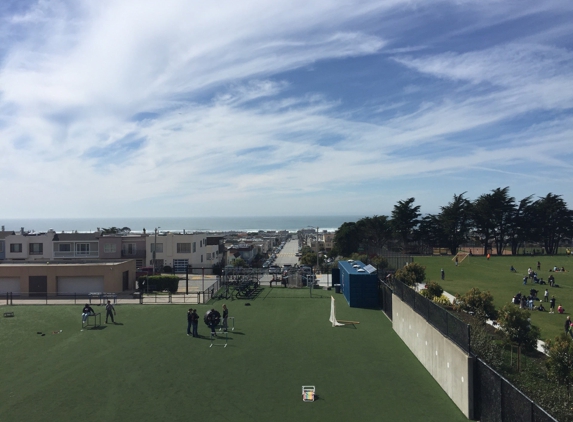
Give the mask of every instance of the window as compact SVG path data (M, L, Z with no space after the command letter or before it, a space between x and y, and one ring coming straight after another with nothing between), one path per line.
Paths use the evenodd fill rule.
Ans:
M211 260L211 253L206 253L206 259L207 261Z
M22 251L22 244L20 243L16 243L18 244L10 244L10 252L13 253L21 253Z
M58 244L58 251L61 252L71 252L71 244L67 243L61 243L63 244Z
M163 243L156 243L158 244L152 243L151 246L150 252L153 253L156 245L157 249L157 253L163 253Z
M89 255L90 251L90 244L88 243L77 243L76 246L76 254L79 255Z
M126 243L122 245L124 255L135 255L136 253L136 244L134 243Z
M41 255L43 252L43 244L41 243L30 243L29 246L29 254L32 255Z
M116 251L116 244L112 243L105 243L104 246L104 252L107 253L115 253Z
M0 244L0 253L3 253L4 251L4 241L1 241Z
M201 239L199 247L201 248L202 246L202 241Z
M193 242L193 253L197 252L196 251L196 242Z
M191 253L191 244L189 243L177 243L177 253Z
M203 262L203 254L201 254L201 262Z

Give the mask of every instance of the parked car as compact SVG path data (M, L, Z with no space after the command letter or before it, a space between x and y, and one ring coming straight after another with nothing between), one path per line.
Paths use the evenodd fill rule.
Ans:
M269 268L269 274L280 274L281 272L281 268L279 266L275 265L271 265Z

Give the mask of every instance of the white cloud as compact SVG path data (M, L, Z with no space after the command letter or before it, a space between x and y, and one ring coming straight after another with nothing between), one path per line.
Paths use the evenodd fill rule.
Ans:
M133 211L150 214L149 203L163 203L166 214L179 215L201 202L201 215L219 212L230 199L239 203L235 211L248 214L261 207L259 213L304 213L317 208L307 197L344 207L341 194L358 204L360 192L368 187L399 185L406 196L409 181L441 175L456 175L471 170L522 176L514 167L539 162L535 177L544 178L552 166L571 176L566 150L571 133L573 98L572 50L546 42L502 42L491 47L453 53L423 40L407 40L394 20L411 20L408 30L423 23L414 18L425 3L402 1L370 2L231 2L205 3L174 0L147 1L45 2L4 20L23 33L6 47L0 63L0 125L2 180L6 197L21 197L23 192L40 192L50 200L41 211L51 216L125 215ZM388 54L415 75L407 78L398 73L388 76L400 84L399 96L387 103L375 95L355 101L352 107L337 94L309 89L301 93L286 72L326 63L336 71L338 65L358 58L377 57L376 66L384 66ZM541 111L551 114L508 133L498 127ZM15 215L34 212L28 200L10 202L4 212ZM445 82L446 89L429 97L423 97L433 86L425 78ZM475 144L466 140L467 135L484 142ZM450 3L438 1L436 7L452 7ZM367 105L374 118L365 117ZM388 119L385 111L397 112Z

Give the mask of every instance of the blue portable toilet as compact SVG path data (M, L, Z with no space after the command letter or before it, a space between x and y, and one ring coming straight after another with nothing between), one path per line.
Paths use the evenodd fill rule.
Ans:
M366 266L361 261L355 261L349 260L347 261L339 261L338 265L340 272L340 282L342 292L350 307L371 308L379 308L378 282L378 277L375 268L370 265Z

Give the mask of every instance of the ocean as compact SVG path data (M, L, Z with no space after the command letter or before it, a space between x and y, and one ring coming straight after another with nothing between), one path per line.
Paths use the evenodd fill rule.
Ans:
M100 228L118 227L119 228L128 227L134 232L142 232L144 228L148 232L154 231L156 227L161 231L184 231L192 232L196 231L209 232L232 231L286 230L292 232L311 226L320 230L334 231L346 222L355 222L365 216L257 216L253 217L153 217L146 218L140 217L94 218L39 218L35 219L23 218L0 219L0 224L7 230L19 231L23 227L25 231L44 232L51 228L57 232L69 232L73 231L84 232L93 232Z

